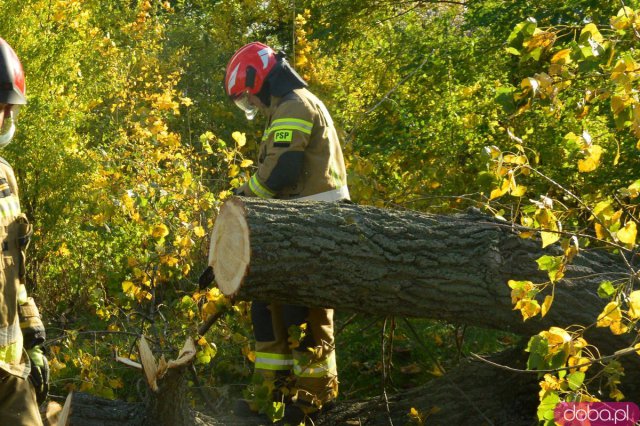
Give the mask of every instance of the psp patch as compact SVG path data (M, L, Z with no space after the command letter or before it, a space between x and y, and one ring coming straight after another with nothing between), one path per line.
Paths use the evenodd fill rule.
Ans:
M290 145L291 142L293 138L293 131L291 130L279 130L274 132L274 146L278 147L279 146L283 147L282 146L286 147L286 146Z

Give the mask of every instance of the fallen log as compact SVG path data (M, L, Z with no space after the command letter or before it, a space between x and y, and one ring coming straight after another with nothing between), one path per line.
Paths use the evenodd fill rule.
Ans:
M585 251L578 255L556 287L554 305L544 319L539 317L523 322L519 311L513 311L508 280L529 280L540 283L548 281L547 273L539 270L535 260L543 254L560 254L560 248L554 246L542 251L539 241L521 238L512 225L475 212L445 216L338 203L267 201L253 198L235 197L223 204L212 233L209 263L213 268L217 285L224 294L247 300L270 300L375 314L431 318L533 335L549 325L591 324L607 303L597 295L597 287L603 280L616 280L630 274L620 258L601 251Z
M212 231L209 264L213 269L217 285L224 294L242 300L262 300L321 307L372 314L428 318L507 331L529 336L553 326L592 325L608 301L597 296L597 288L603 280L616 281L631 275L622 257L604 251L582 250L566 269L564 278L555 285L555 298L551 309L543 319L539 316L524 322L519 311L514 312L508 280L529 280L539 284L549 280L547 272L539 270L536 260L544 254L561 255L563 250L555 245L542 249L539 240L522 238L518 229L511 224L483 214L477 210L451 215L435 215L402 210L390 210L344 203L302 202L233 197L223 205ZM604 356L631 344L633 335L614 336L607 328L590 327L585 334L585 339L599 347ZM626 357L632 367L627 373L640 372L635 357ZM637 395L640 388L628 380L627 391Z

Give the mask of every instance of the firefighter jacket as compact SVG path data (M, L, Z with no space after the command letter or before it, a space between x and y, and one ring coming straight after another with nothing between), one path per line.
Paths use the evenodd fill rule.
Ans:
M349 199L346 170L338 136L332 120L324 104L314 95L304 88L294 90L280 98L272 97L265 129L260 146L257 172L238 190L238 194L268 198L334 201Z
M0 158L0 242L2 246L2 255L0 259L0 369L16 376L24 378L28 377L30 370L30 365L24 347L31 347L36 343L41 343L44 339L44 328L39 316L38 310L32 299L28 298L24 284L25 251L31 234L31 226L28 222L25 215L21 213L15 176L11 167L4 159Z

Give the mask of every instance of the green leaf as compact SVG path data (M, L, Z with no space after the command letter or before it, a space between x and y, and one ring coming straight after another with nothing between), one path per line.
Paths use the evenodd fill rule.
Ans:
M517 49L513 47L507 47L506 49L507 53L509 53L513 55L520 56L521 54L521 52Z
M552 357L548 365L550 369L555 369L562 368L566 362L567 356L565 352L566 351L560 351Z
M507 43L512 46L517 45L521 46L523 40L532 36L535 31L537 27L537 22L534 17L530 17L525 21L521 22L516 25L510 34L507 40Z
M551 281L555 282L557 278L561 268L563 264L563 256L550 256L546 255L536 260L538 264L540 270L548 271L548 275Z
M556 405L560 402L560 398L556 392L551 392L545 396L538 407L537 413L539 421L546 421L554 419L554 412Z
M567 376L567 380L569 384L570 389L575 391L576 390L582 386L585 377L585 373L583 372L577 371Z
M502 106L504 110L507 114L513 114L516 110L516 105L514 100L513 95L515 88L511 87L507 87L503 86L496 89L496 95L495 100L498 104Z
M615 294L616 290L611 281L603 281L600 285L597 291L598 296L604 299L606 299L610 298Z
M527 369L532 370L537 370L545 368L545 358L548 352L548 340L536 334L535 336L532 336L528 343L526 351L530 353L529 357L527 361Z

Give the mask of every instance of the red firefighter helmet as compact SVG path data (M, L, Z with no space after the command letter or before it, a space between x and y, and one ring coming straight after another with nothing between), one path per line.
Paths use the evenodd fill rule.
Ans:
M277 59L273 50L266 45L259 42L252 42L237 50L230 60L226 67L225 84L225 89L228 96L232 98L238 107L244 111L248 119L252 119L255 115L257 111L256 107L249 102L248 94L257 95L260 91L269 73L277 63Z
M24 74L22 66L16 54L9 44L4 39L0 38L0 103L4 104L19 105L26 104L26 98L25 94L26 90Z
M20 106L26 104L24 71L20 62L15 52L11 47L4 39L0 38L0 105L2 105L2 109L0 109L0 149L11 142L16 130L15 122L17 117Z

